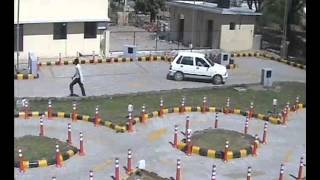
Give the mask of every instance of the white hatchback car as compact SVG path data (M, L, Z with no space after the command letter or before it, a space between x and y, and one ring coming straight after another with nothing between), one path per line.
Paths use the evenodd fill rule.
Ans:
M226 81L228 77L228 73L226 67L222 65L213 62L207 58L204 54L191 52L179 52L175 57L173 61L170 66L169 72L167 76L168 78L172 78L177 81L181 81L185 78L205 79L212 80L213 85L214 84L224 84Z

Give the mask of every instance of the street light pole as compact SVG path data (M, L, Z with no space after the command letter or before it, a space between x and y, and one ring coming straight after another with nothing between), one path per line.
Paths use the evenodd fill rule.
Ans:
M288 47L286 39L287 33L287 27L288 11L288 0L285 0L285 10L284 15L283 30L283 34L282 38L281 47L280 53L281 57L286 58L287 54L287 49Z
M16 45L17 45L16 49L17 53L17 71L19 71L19 39L20 31L19 18L20 4L20 0L18 0L17 9L17 20L16 35L17 41Z

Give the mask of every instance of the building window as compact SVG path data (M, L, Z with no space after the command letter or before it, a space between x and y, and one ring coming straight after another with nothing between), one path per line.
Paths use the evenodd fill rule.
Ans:
M19 42L19 51L23 51L23 24L19 24L19 40L18 38ZM17 25L14 25L14 51L17 51Z
M235 23L231 22L229 26L229 30L235 30Z
M54 23L54 30L53 39L56 40L63 39L67 39L67 23Z
M96 38L97 34L97 23L95 22L85 22L84 25L84 38Z

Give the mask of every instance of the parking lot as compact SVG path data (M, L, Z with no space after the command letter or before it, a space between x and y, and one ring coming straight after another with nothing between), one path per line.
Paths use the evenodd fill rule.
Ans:
M209 87L215 86L210 83L194 81L183 81L179 82L165 79L169 69L169 63L163 62L131 62L133 63L105 64L100 64L96 65L90 64L86 64L82 65L83 72L85 81L84 84L86 90L87 96L98 95L108 95L121 94L141 92L188 88ZM70 65L55 66L41 67L39 72L40 78L35 80L15 80L15 97L64 97L69 95L69 84L71 81L71 77L75 71L74 66ZM230 85L243 84L259 83L261 76L261 69L267 67L273 69L273 81L291 81L306 82L306 71L274 61L260 59L253 57L243 57L239 58L234 58L238 68L228 70L229 74L229 78L224 86ZM75 89L75 93L80 94L80 89L76 84Z

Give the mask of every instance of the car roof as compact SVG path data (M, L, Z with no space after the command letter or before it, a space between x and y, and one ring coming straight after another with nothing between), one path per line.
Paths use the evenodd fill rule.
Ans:
M205 56L205 55L201 53L189 52L179 52L178 55L181 56L179 55L186 56L195 56L204 58Z

